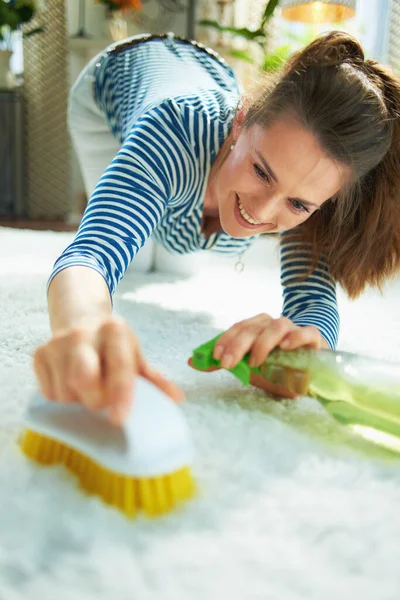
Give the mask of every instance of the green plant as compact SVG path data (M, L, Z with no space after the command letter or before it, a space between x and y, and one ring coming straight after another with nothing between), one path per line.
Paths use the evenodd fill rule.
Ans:
M218 21L204 19L199 22L200 25L213 28L220 32L225 32L242 38L249 41L259 44L263 49L267 38L267 33L266 28L278 5L280 0L269 0L267 3L262 15L261 21L259 25L254 31L244 27L239 28L224 26L217 22Z
M12 40L12 33L18 30L25 23L29 22L33 17L39 8L37 1L33 0L0 0L0 48L11 50ZM29 33L31 35L37 32L42 29L38 29Z
M268 26L269 22L273 16L276 8L278 7L280 0L269 0L266 5L262 15L260 24L253 30L245 27L239 28L224 26L214 20L209 20L205 19L200 21L198 25L211 28L221 33L228 33L234 37L238 37L259 46L264 54L261 66L262 71L273 71L279 68L288 57L290 55L291 49L289 44L285 44L277 48L271 53L265 53L266 44L268 40ZM234 49L230 49L228 53L233 57L252 63L255 62L250 53L245 50Z

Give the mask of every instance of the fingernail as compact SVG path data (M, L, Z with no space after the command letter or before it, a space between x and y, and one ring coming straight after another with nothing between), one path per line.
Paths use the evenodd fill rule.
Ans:
M257 366L257 362L256 361L253 357L250 357L248 361L249 368L250 367L255 367Z
M123 404L118 404L111 409L110 414L110 419L114 425L122 425L129 411L127 409L127 405Z
M213 356L215 360L219 360L223 354L224 348L222 345L216 345L214 348Z
M221 361L222 367L226 369L229 369L233 367L234 365L234 358L233 356L229 354L225 354L222 358Z

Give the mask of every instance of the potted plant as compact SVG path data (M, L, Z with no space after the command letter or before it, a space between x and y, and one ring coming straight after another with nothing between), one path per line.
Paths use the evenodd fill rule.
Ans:
M106 6L106 17L109 23L108 30L113 41L117 41L127 37L127 22L126 17L129 13L131 14L142 10L142 4L141 0L95 0L100 3Z
M0 0L0 88L7 87L8 83L9 65L9 60L12 54L13 48L13 40L14 32L20 30L21 26L31 20L40 7L36 0Z

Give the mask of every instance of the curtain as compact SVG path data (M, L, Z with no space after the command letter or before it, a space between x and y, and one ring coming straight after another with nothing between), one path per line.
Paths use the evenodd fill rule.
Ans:
M392 0L391 4L389 20L389 32L388 55L388 61L396 70L400 71L400 0Z
M30 219L64 220L68 216L71 206L70 145L66 122L68 89L68 44L66 28L65 7L64 2L59 0L48 0L45 9L41 11L23 28L26 33L40 27L45 31L24 38L23 44L24 56L24 94L27 113L26 117L28 212Z

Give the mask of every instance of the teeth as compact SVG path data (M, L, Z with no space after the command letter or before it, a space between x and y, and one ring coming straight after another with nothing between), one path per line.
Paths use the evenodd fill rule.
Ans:
M244 219L250 224L259 225L262 223L257 221L256 221L249 216L245 210L239 198L238 199L238 204L239 210Z

